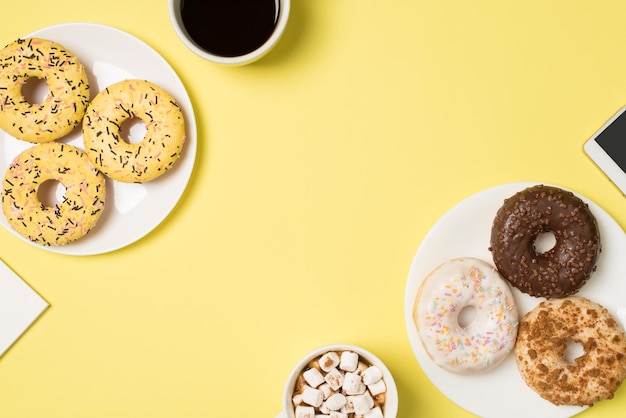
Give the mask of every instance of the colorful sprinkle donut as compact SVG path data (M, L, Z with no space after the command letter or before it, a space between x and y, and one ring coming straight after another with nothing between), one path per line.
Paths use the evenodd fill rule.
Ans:
M438 366L456 373L467 374L491 370L501 363L514 348L518 324L518 312L510 287L500 276L493 266L481 260L473 258L452 259L437 267L422 283L415 299L413 318L420 338L427 353ZM473 307L475 315L467 324L461 324L458 317L466 307Z
M85 152L73 146L57 142L50 142L33 146L19 154L9 167L3 180L2 195L2 209L11 227L24 237L43 246L58 246L67 244L84 236L95 226L103 211L106 192L105 178L90 161ZM65 187L65 195L63 201L52 207L44 205L38 197L38 191L41 185L49 180L58 181Z
M106 88L95 97L88 107L83 124L83 137L86 150L92 162L107 176L117 181L141 183L155 179L170 169L176 160L180 157L185 139L185 127L183 115L180 107L171 95L153 83L141 80L126 80L114 84ZM145 125L146 135L141 141L136 143L125 140L119 132L124 122L134 118L140 119Z
M84 67L79 61L76 56L57 43L39 38L27 38L18 40L6 46L0 53L0 128L15 138L35 143L46 143L65 136L80 124L90 98L89 83ZM27 101L22 92L22 88L30 78L40 78L47 83L49 92L41 104L34 104Z

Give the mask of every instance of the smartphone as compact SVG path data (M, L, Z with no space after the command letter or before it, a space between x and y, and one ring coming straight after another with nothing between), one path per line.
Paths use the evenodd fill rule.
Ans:
M626 195L626 106L624 106L614 115L589 139L584 143L584 151L593 162L601 169L611 182L615 184L625 197Z

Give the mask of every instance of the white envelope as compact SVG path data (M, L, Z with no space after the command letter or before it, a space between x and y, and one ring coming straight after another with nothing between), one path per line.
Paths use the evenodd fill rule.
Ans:
M50 305L0 259L0 357L4 354L14 343L32 324L43 312Z

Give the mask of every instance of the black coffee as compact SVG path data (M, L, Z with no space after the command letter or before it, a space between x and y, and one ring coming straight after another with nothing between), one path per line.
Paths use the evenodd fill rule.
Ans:
M192 39L202 48L211 53L225 57L234 57L244 55L255 50L265 43L276 27L279 11L278 0L181 0L181 12L182 20L186 30Z

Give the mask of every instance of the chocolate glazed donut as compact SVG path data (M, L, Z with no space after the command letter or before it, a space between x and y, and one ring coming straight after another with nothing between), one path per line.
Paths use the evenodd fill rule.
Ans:
M587 204L570 192L552 186L538 185L522 190L506 200L497 213L492 226L490 247L495 265L504 278L521 291L535 297L560 298L577 293L588 280L596 267L596 263L601 247L597 223ZM542 253L535 250L535 242L542 233L552 233L557 241L553 247Z

